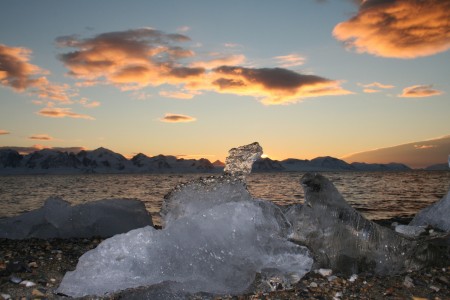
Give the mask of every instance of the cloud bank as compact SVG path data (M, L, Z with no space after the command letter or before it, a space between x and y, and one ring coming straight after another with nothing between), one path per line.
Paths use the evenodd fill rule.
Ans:
M10 134L10 132L5 130L1 130L0 128L0 135L5 135Z
M350 19L335 26L333 34L336 39L344 42L349 49L354 49L359 53L369 53L377 56L407 59L432 55L449 50L450 44L450 1L436 0L367 0L362 2L358 13Z
M66 152L71 152L76 154L81 151L84 150L88 150L87 148L83 147L50 147L38 144L35 144L35 145L27 147L8 146L4 146L0 147L0 149L9 149L14 150L18 152L23 155L26 155L34 152L37 151L45 149L49 149L57 151Z
M348 162L384 163L389 163L394 162L403 163L414 168L424 168L433 165L447 163L449 152L450 154L450 135L445 136L428 140L409 143L357 153L345 156L343 159Z
M265 104L281 104L297 102L309 97L351 94L340 86L342 81L330 80L319 76L305 75L283 68L253 68L238 66L245 61L245 56L240 54L230 54L210 53L206 59L200 59L195 52L187 47L180 46L189 42L191 38L181 34L169 34L150 28L141 28L124 31L104 33L90 38L81 38L75 35L59 37L56 41L61 48L73 48L74 51L59 55L60 59L69 70L68 74L80 80L79 86L87 86L99 84L111 84L122 90L138 90L148 86L172 85L177 91L161 91L160 95L164 97L189 99L204 91L210 91L251 96L260 100ZM295 54L280 56L276 58L283 67L296 66L303 63L303 58Z

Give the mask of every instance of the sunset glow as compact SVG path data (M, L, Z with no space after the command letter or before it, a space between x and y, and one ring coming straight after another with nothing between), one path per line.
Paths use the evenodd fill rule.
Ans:
M40 147L62 149L95 149L102 146L129 157L134 153L159 154L198 158L202 152L209 161L224 160L229 148L258 141L271 158L281 159L292 158L310 159L318 156L351 157L352 153L368 153L374 156L355 156L368 161L386 159L371 151L407 144L412 154L426 156L437 148L420 142L450 135L450 64L450 2L437 0L297 1L233 1L229 3L212 1L110 1L106 2L30 1L4 2L0 14L0 87L0 147L16 147L24 152L40 143ZM442 153L450 152L443 142ZM399 159L393 155L385 160Z

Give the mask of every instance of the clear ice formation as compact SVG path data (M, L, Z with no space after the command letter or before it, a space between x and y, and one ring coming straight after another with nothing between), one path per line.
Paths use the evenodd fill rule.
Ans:
M3 219L0 219L0 238L16 239L37 238L43 239L56 238L86 238L95 236L106 237L110 237L116 234L127 232L132 229L143 227L148 225L152 226L152 220L150 215L141 201L134 199L106 199L73 206L68 202L60 198L48 198L41 208L12 217Z
M382 275L402 273L410 269L418 269L434 261L446 260L445 254L425 240L408 238L393 231L388 228L382 227L366 219L348 204L332 183L322 175L308 173L303 176L301 181L305 194L305 204L301 206L295 206L284 214L293 226L293 234L291 240L307 247L314 253L315 267L331 268L336 271L349 275L367 271Z
M226 174L237 177L244 177L251 172L253 163L260 158L263 152L262 148L257 142L236 148L229 149L229 156L226 158L224 172Z
M414 226L426 226L430 225L435 228L448 232L450 232L450 189L442 199L418 212L409 225Z
M238 294L252 291L256 289L271 290L280 286L288 287L297 281L312 268L313 260L308 248L289 242L288 237L292 234L290 225L279 208L273 203L252 198L245 186L244 177L251 168L251 162L263 151L257 143L230 151L232 158L227 173L223 176L200 179L177 187L165 197L161 214L164 221L164 228L159 230L149 227L134 230L105 240L96 248L86 253L80 258L75 271L66 273L57 292L74 297L89 295L102 295L133 287L150 286L134 297L145 297L149 299L162 296L166 299L184 299L187 293Z
M187 214L175 219L162 230L156 230L151 227L146 227L115 236L102 242L97 248L86 253L80 258L75 271L67 272L57 292L74 297L89 295L101 295L133 287L153 285L168 281L176 282L179 290L195 293L200 291L219 294L228 293L241 293L248 290L258 272L263 274L269 270L276 269L288 278L300 278L311 269L313 261L308 250L287 240L287 229L284 222L280 224L276 216L278 208L270 203L252 199L233 202L225 202ZM189 200L189 189L186 194ZM242 195L244 199L248 196Z

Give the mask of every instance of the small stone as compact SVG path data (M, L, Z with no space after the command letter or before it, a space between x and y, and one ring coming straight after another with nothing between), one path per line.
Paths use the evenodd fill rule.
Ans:
M326 279L330 282L331 282L337 279L339 277L333 275L333 276L326 277L328 278Z
M50 278L50 281L54 283L55 281L56 283L56 279L52 278Z
M407 276L405 276L404 280L403 285L408 288L413 288L415 286L413 282L413 279L411 277Z
M11 296L12 295L1 293L0 295L3 299L8 300L12 299Z
M38 297L45 297L45 294L39 290L37 289L33 289L32 294L33 296Z
M330 269L324 269L322 268L316 271L316 272L323 276L323 277L327 277L331 275L332 274L332 270Z
M309 287L313 288L317 288L318 286L319 285L315 282L311 282L309 286Z
M19 283L22 285L25 285L25 287L31 287L36 285L34 282L26 280L23 281Z
M332 299L340 299L343 295L343 293L341 292L336 292L334 298Z
M425 298L412 296L412 300L428 300L428 298Z
M355 274L351 275L351 277L347 280L350 282L354 282L358 279L358 275L356 274Z
M12 276L9 278L10 282L17 284L20 284L18 283L22 282L22 279L20 277L14 276Z
M37 263L33 261L34 262L31 262L27 265L31 268L38 268L38 264Z
M438 281L438 282L443 284L450 285L448 279L446 277L442 276L441 276L437 278L436 277L436 281Z
M432 285L428 287L430 288L430 289L436 292L439 292L440 290L441 289L433 285Z

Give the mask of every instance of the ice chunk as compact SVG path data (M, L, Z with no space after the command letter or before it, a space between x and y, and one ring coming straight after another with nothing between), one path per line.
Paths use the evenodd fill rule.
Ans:
M400 225L395 226L395 231L404 235L412 237L416 237L426 233L426 230L424 226L416 226L404 225L400 224Z
M261 157L263 151L261 146L256 142L251 144L230 149L229 152L229 156L226 158L224 172L231 175L243 178L251 172L253 163Z
M284 274L295 274L296 278L300 278L309 271L313 261L306 248L287 241L284 230L273 215L265 213L265 206L262 201L250 200L245 201L222 203L176 219L167 228L157 231L150 227L134 230L125 234L117 235L102 242L97 248L86 253L81 257L75 271L66 273L60 286L58 292L75 297L90 295L100 295L132 287L153 285L168 281L175 282L178 289L186 292L239 293L246 291L255 279L255 274L267 268L275 268Z
M430 225L435 228L448 232L450 231L450 189L443 198L437 202L425 208L418 213L413 219L409 225L418 226L425 226Z
M41 208L16 216L4 219L0 219L0 238L18 239L33 238L49 239L50 238L83 238L95 236L105 237L109 237L119 233L123 233L136 228L152 225L152 220L150 215L141 201L134 199L104 199L74 206L59 198L49 198Z
M369 271L378 274L395 274L411 269L418 269L435 260L446 259L445 253L441 253L424 240L415 240L407 238L389 229L378 225L366 219L348 204L332 183L322 175L308 173L303 176L301 182L305 192L305 204L301 207L296 207L287 217L292 222L294 232L292 240L306 246L313 252L317 267L329 268L349 275L365 271Z

